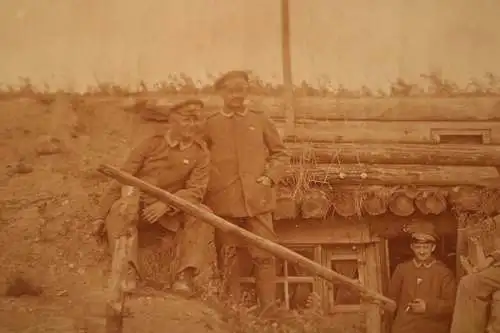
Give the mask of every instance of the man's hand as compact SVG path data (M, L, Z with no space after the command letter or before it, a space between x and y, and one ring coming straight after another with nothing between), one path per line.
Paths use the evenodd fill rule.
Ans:
M415 313L425 313L426 309L426 304L424 300L420 299L416 299L411 302L407 305L409 306L411 311Z
M272 186L272 180L267 176L262 176L257 179L257 183L258 183L265 186Z
M104 219L100 218L94 221L93 224L92 228L93 228L91 235L99 242L102 242L106 232L105 223Z
M150 205L143 210L142 214L145 219L151 224L157 222L159 218L166 214L171 215L172 215L176 214L179 210L163 202L159 201Z

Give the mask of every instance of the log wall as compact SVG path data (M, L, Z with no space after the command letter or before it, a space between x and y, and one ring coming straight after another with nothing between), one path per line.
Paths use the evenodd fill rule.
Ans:
M374 164L412 164L464 166L500 166L500 146L495 145L481 144L466 145L462 144L402 144L366 143L362 144L344 143L302 143L293 141L285 142L295 164L296 163L310 162L328 164L355 164L359 163Z
M500 145L500 121L483 121L479 122L459 121L407 121L395 120L390 122L382 121L343 120L323 121L307 120L297 120L294 135L287 138L288 141L307 142L324 142L335 143L426 143L428 144L437 143L436 134L441 131L449 135L482 135L484 138L484 143ZM276 120L276 125L284 136L284 122Z
M412 98L353 98L311 97L295 98L294 109L297 120L305 119L351 121L357 120L398 121L437 121L441 120L448 121L489 121L493 120L500 121L500 97L465 97L443 98L424 97ZM169 104L190 98L200 98L205 102L207 114L223 106L221 99L213 95L185 96L187 95L167 96L156 95L156 96L132 98L128 99L120 98L94 98L93 103L117 103L126 108L133 108L138 99L153 101ZM282 98L257 96L251 96L249 104L256 108L266 111L271 118L278 119L286 117Z

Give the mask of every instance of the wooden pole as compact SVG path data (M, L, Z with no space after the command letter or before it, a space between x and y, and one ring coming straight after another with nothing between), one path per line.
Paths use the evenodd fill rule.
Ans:
M294 101L293 92L293 86L291 58L290 35L290 25L289 4L289 0L282 0L281 3L282 36L282 68L284 84L284 93L285 119L286 119L285 136L294 135L295 121Z
M98 169L100 172L116 180L125 185L133 186L138 188L142 191L180 209L187 214L194 216L224 232L233 234L242 238L253 246L266 251L277 257L299 265L308 271L329 281L337 281L346 284L359 291L366 298L382 304L388 310L393 312L396 308L396 303L392 300L377 292L370 290L356 280L348 278L340 274L302 256L280 245L256 235L225 220L200 207L178 197L170 193L152 185L109 165L101 165Z
M106 333L123 333L123 314L125 299L123 284L127 276L129 252L131 245L131 239L130 235L125 234L116 239L112 260L111 272L108 284L108 292L106 306Z

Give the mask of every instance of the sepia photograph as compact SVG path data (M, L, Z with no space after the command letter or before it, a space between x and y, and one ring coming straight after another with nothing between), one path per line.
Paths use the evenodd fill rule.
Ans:
M0 0L0 333L500 333L500 20L500 2L493 0L349 0Z

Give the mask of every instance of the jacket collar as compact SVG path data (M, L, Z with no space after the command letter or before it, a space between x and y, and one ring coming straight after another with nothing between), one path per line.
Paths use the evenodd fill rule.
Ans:
M436 262L436 260L434 259L429 262L426 263L422 262L417 262L414 258L413 261L412 259L413 263L417 268L425 267L423 268L429 268L435 264Z
M243 109L242 111L232 112L223 108L220 110L220 114L226 117L230 118L234 116L235 115L241 116L245 116L248 112L248 108Z
M172 135L170 130L168 130L164 137L168 145L172 148L178 147L181 150L185 150L192 146L193 144L193 140L187 141L188 142L177 140L172 138Z

